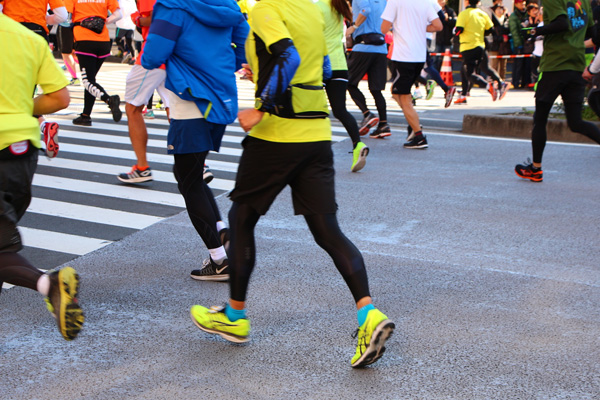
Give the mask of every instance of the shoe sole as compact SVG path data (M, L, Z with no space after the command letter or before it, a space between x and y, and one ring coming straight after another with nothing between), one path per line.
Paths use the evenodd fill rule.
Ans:
M46 123L50 125L45 134L46 150L46 155L48 158L52 158L56 157L59 151L58 137L57 137L59 129L58 124L54 122L50 123Z
M391 132L385 132L375 135L369 135L370 138L379 139L381 139L392 135Z
M73 268L69 267L65 267L58 272L58 277L60 296L60 309L57 313L57 322L61 333L66 340L72 340L76 338L81 329L85 319L82 311L78 304L79 276Z
M221 282L228 281L229 279L229 274L211 275L202 276L198 276L190 274L190 277L195 280L200 281L216 281Z
M151 177L128 178L127 179L117 176L117 179L122 182L125 183L142 183L146 182L153 181L153 178Z
M212 175L204 176L203 175L203 179L206 184L210 183L214 178L214 175L210 174Z
M456 88L454 87L450 89L451 91L451 93L447 95L446 96L445 108L447 108L451 106L453 98L454 98L456 92Z
M374 363L382 357L386 349L385 346L386 341L391 337L395 328L395 324L391 321L386 319L379 324L375 329L372 335L370 343L361 357L352 364L352 368L360 368Z
M361 170L366 164L366 157L367 157L369 153L369 149L368 147L364 147L360 152L357 162L351 169L352 172L357 172Z
M424 149L428 148L428 144L423 144L425 145L409 146L404 146L404 148L409 149Z
M540 178L525 176L520 174L516 171L515 170L516 175L520 177L521 178L530 180L534 182L542 182L544 177Z
M205 327L198 322L195 317L192 311L190 311L190 315L192 320L197 327L202 330L208 333L220 335L222 337L226 340L235 343L239 343L239 344L248 342L250 340L246 337L242 337L216 330Z
M73 125L82 126L92 126L92 125L91 121L90 123L77 123L73 122Z
M377 117L368 122L365 126L360 128L359 131L359 135L362 136L366 135L369 131L372 128L379 123L379 118Z

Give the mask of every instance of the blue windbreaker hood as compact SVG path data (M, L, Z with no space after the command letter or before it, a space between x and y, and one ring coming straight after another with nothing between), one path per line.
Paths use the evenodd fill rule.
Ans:
M246 18L241 14L240 9L235 0L158 0L157 2L168 8L175 9L180 9L186 11L204 25L221 28L238 26Z

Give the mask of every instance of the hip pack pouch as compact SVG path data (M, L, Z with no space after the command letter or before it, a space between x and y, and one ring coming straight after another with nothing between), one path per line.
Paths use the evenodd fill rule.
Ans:
M300 84L295 84L288 87L280 99L272 114L282 118L295 119L321 119L326 118L329 114L329 110L327 104L327 100L323 86L308 85Z
M99 34L103 31L105 23L105 19L101 17L96 16L92 16L84 19L82 21L76 22L72 25L77 26L81 26L95 33Z
M365 34L359 35L354 38L354 44L381 45L385 43L385 36L381 33L369 33Z

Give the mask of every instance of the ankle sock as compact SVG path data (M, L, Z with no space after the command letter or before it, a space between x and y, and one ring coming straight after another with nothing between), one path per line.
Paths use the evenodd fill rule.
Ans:
M44 274L38 279L37 284L37 291L42 294L42 295L47 296L49 295L50 285L50 280L48 274Z
M374 310L375 308L372 304L368 304L357 311L357 317L359 326L361 326L365 323L368 313L370 310Z
M243 310L238 310L231 308L229 304L227 304L225 311L225 313L228 319L232 322L234 322L240 319L246 319L246 313L245 309Z
M214 262L220 265L222 264L223 260L227 258L227 254L223 246L213 249L209 249L210 256Z

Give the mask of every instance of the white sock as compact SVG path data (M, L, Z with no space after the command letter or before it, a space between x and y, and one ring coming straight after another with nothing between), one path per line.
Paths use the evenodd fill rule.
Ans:
M37 289L42 295L47 296L48 296L50 288L50 280L48 274L44 274L38 279L37 284Z
M223 246L218 247L220 248L213 249L209 249L209 252L211 257L213 261L220 265L225 258L227 258L227 254Z
M218 221L216 225L217 231L218 232L220 232L222 229L227 228L227 225L222 221Z

